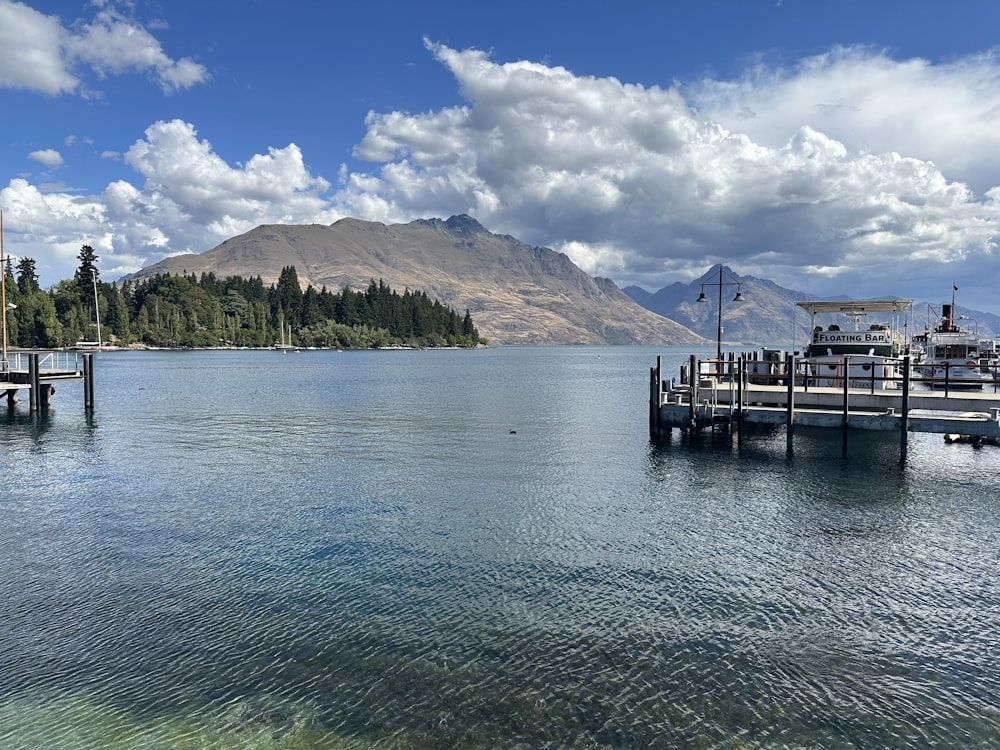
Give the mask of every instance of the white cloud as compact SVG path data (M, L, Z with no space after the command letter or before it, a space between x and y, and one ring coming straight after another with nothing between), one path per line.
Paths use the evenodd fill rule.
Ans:
M207 79L207 70L201 65L188 58L173 60L164 53L159 43L147 30L111 8L101 9L92 23L82 25L79 33L70 37L64 46L69 57L88 64L101 75L116 74L132 71L148 71L166 93L188 88Z
M988 171L976 167L1000 158L988 108L1000 103L1000 79L989 54L936 67L920 61L895 62L878 53L840 50L783 72L759 67L735 83L702 81L693 90L639 86L608 78L578 76L563 68L532 62L495 63L486 53L427 43L430 52L454 75L466 104L418 114L372 111L354 156L373 162L370 170L352 172L340 164L335 195L326 179L310 171L294 142L229 165L186 121L154 122L121 158L140 178L114 181L98 196L46 193L18 178L0 192L7 227L57 279L71 275L80 244L101 241L101 267L123 273L177 252L200 252L262 223L329 223L344 215L387 222L468 212L492 230L564 251L588 272L650 289L699 275L715 262L816 294L941 296L942 279L985 294L999 286L1000 189ZM912 98L943 127L961 127L963 143L942 132L897 126L890 114Z
M168 209L185 217L197 227L223 238L267 222L297 223L315 220L328 212L328 206L323 194L331 187L325 179L310 175L305 167L298 147L293 143L282 149L271 148L267 155L255 155L241 168L232 168L214 153L209 142L198 140L193 126L178 119L171 122L159 122L146 129L146 138L135 143L125 155L125 161L148 180L143 193L153 211Z
M58 17L45 15L15 0L0 0L0 47L4 52L0 57L0 87L28 89L51 95L75 92L87 94L76 70L81 65L88 67L100 77L145 71L167 93L189 88L208 79L206 68L189 58L175 60L166 55L157 39L143 27L109 4L102 4L92 22L64 27Z
M55 16L47 16L21 3L10 0L0 0L0 49L4 50L0 57L0 87L27 89L53 95L75 91L80 82L66 67L62 52L65 33Z
M530 62L495 64L480 50L459 51L428 43L428 48L454 74L469 105L416 115L394 112L368 115L368 131L355 151L357 157L385 163L364 180L364 190L344 189L340 198L359 210L377 190L383 214L397 218L468 211L489 227L563 250L588 272L655 289L682 274L691 277L718 261L807 290L822 286L824 293L892 293L900 286L942 271L1000 280L996 257L1000 208L991 195L977 195L929 159L946 159L955 174L1000 157L989 111L1000 103L1000 84L991 55L969 59L937 69L918 61L895 63L880 55L841 50L805 63L794 73L778 74L760 67L736 84L702 81L694 92L694 108L678 90L623 84L615 79L577 76L564 69ZM939 145L941 131L922 128L911 144L890 114L912 98L919 100L919 110L936 113L938 128L961 123L962 144ZM832 137L820 127L833 119L854 126L852 139ZM871 115L886 127L861 132L859 123ZM846 94L848 82L866 96ZM888 147L897 142L908 143L905 151ZM911 103L906 111L916 118L918 106Z
M736 81L703 80L691 88L691 101L701 117L749 135L755 142L777 149L801 126L807 125L843 143L852 152L880 153L895 152L934 163L953 180L965 181L979 192L994 186L1000 166L1000 129L995 127L1000 109L1000 49L935 65L921 58L895 62L884 51L852 46L809 58L790 68L770 66L761 61Z
M140 188L124 180L112 181L100 196L74 196L67 193L46 193L22 179L14 179L0 193L9 241L18 246L21 254L35 258L44 284L71 276L81 244L91 244L101 255L99 267L117 277L172 254L184 252L204 252L232 236L266 223L331 223L341 217L324 196L331 186L325 179L311 175L305 167L300 150L293 144L251 157L244 165L230 166L214 153L209 142L198 139L193 125L178 120L153 123L125 155L125 161L146 179Z
M59 152L53 149L34 150L28 154L28 158L36 161L48 167L53 168L63 165L63 158Z

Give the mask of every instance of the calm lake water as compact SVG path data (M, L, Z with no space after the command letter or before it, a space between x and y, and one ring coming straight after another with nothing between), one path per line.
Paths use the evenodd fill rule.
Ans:
M897 436L852 435L851 456L841 459L839 435L797 434L794 457L786 457L784 432L758 433L739 451L726 440L649 444L647 424L647 373L661 354L667 378L687 359L689 348L507 348L478 351L268 352L127 352L96 354L96 409L86 414L80 384L60 386L49 413L29 416L26 402L0 416L0 745L4 750L388 748L1000 748L1000 492L1000 448L946 445L940 436L912 435L906 465L899 465Z

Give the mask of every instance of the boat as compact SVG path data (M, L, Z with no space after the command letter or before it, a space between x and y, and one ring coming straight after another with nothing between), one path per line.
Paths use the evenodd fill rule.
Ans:
M810 314L811 341L804 349L804 373L810 385L840 388L847 387L880 390L899 389L902 378L902 355L909 353L909 344L904 333L912 299L877 299L871 300L802 301L795 304ZM867 322L869 314L879 317L873 322Z
M979 360L981 372L991 380L996 381L1000 380L1000 338L993 338L991 339L980 339L979 346Z
M103 343L99 341L77 341L72 346L66 347L71 351L119 351L121 347L111 344Z
M923 350L922 358L914 367L915 374L932 388L938 387L972 390L979 389L994 379L988 370L984 373L980 357L981 346L978 333L960 327L955 319L954 295L952 302L943 304L941 315L936 325L919 337Z
M288 339L286 344L285 337L285 325L282 321L279 325L280 328L281 342L274 345L274 349L286 353L290 351L299 352L299 347L291 343L292 341L291 324L287 326Z
M94 295L95 313L97 336L97 341L78 341L67 348L71 351L117 351L121 348L116 345L102 342L101 331L97 282L97 273L95 269L92 269L92 276Z

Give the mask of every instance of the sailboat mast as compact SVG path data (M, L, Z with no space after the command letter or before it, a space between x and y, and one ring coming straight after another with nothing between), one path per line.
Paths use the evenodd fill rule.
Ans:
M0 362L3 372L8 371L8 359L7 354L8 344L6 315L7 317L7 307L5 286L6 270L6 261L4 252L3 235L3 214L0 210L0 308L2 308L2 362Z

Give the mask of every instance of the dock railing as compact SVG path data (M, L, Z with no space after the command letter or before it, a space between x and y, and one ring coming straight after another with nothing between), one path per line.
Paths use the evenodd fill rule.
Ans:
M987 379L954 376L948 367L940 376L911 377L916 370L907 355L899 359L872 359L871 355L844 355L842 363L823 358L812 360L785 353L784 360L746 356L700 360L693 354L680 367L680 382L663 377L660 356L650 376L650 435L659 440L676 428L694 434L703 429L730 428L742 442L744 423L785 424L789 453L795 425L840 428L845 455L849 429L899 431L901 456L905 456L908 432L932 432L1000 443L1000 383Z
M803 357L794 359L794 384L808 391L825 381L834 381L835 385L827 387L841 387L844 376L848 375L848 388L852 390L868 390L871 394L881 390L901 388L904 375L902 370L907 360L903 358L886 358L885 362L894 363L888 374L875 365L870 365L869 355L844 355L840 374L824 374L820 368L829 365L829 361ZM714 379L720 383L732 381L741 373L745 384L751 384L783 386L787 384L786 362L761 358L753 354L737 355L731 352L728 358L698 360L697 371L700 379ZM955 391L981 390L1000 394L1000 379L963 377L952 374L952 365L946 362L936 366L943 374L931 376L921 374L913 378L916 384L946 396ZM920 370L919 364L910 363L911 377ZM857 368L859 359L864 373L851 372L852 367Z
M12 372L20 371L25 372L29 369L29 359L33 354L38 354L38 364L40 373L51 372L81 372L83 368L81 353L76 351L56 350L33 350L20 349L8 351L7 371Z
M700 408L716 411L720 406L732 413L745 411L753 401L759 401L761 388L784 395L786 402L793 402L793 392L827 394L827 398L839 393L846 404L849 394L885 397L907 393L933 395L943 400L933 408L948 409L947 403L954 401L956 409L966 408L968 404L959 403L969 397L979 398L1000 394L1000 380L955 377L945 365L941 375L913 377L917 369L906 357L885 360L866 368L851 363L852 355L846 355L840 373L826 374L820 367L829 367L829 361L786 356L784 360L757 357L752 353L730 353L727 358L698 360L693 354L680 369L680 383L661 378L659 361L651 406L658 407L672 401L683 402L689 407L691 420L695 420L695 411ZM864 363L872 363L868 355L854 355Z
M7 352L7 357L0 367L0 396L6 396L8 409L13 409L18 401L19 394L26 391L29 397L30 411L35 412L48 407L56 384L73 381L81 381L84 385L84 403L86 410L94 407L94 379L93 354L62 350L37 350L19 349Z

